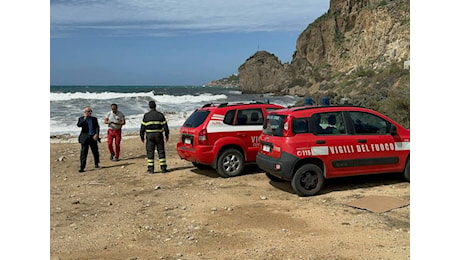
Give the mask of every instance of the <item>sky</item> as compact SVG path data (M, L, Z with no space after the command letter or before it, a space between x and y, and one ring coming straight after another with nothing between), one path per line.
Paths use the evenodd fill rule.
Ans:
M259 50L265 50L277 56L282 63L290 62L295 51L297 38L304 29L317 18L326 13L329 7L329 1L321 0L292 0L288 1L272 0L257 1L237 0L230 1L210 0L112 0L50 0L50 85L200 85L238 73L238 67Z

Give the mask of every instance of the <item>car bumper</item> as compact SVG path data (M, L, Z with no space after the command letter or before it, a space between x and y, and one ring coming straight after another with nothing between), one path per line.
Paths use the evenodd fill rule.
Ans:
M202 145L191 148L192 147L186 147L178 144L176 147L176 150L180 158L188 161L207 165L212 165L214 158L214 156L212 150L212 146L202 146Z
M275 158L271 157L258 153L256 157L256 162L259 168L260 168L268 173L281 179L287 180L291 180L293 175L293 171L296 160L297 162L297 157L291 155L286 153L281 153L281 158Z

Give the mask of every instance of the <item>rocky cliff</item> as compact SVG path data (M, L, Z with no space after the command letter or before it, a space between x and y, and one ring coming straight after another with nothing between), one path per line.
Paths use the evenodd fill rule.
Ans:
M259 51L245 61L239 68L239 86L242 91L248 93L261 93L272 92L280 94L293 94L308 97L312 97L317 101L323 96L330 96L333 102L337 103L343 98L347 98L355 104L365 106L379 110L408 125L409 117L409 71L407 65L410 58L410 0L331 0L329 10L306 28L298 37L293 58L290 63L282 64L275 55L265 51Z

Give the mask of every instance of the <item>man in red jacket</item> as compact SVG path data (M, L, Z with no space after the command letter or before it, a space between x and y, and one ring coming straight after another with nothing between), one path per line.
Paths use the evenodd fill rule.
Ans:
M107 114L103 122L108 125L107 136L107 141L110 154L110 160L119 161L121 143L122 135L122 127L125 123L125 117L122 112L118 110L118 106L114 103L115 104L111 104L111 111L107 113ZM113 144L113 140L115 140L115 150Z

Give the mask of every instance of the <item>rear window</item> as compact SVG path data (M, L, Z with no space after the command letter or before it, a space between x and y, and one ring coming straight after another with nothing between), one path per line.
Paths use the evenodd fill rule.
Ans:
M226 124L231 125L233 124L233 120L235 116L236 110L231 110L227 112L224 118L223 122Z
M269 135L278 136L282 136L283 124L286 117L286 116L283 115L269 114L266 121L264 122L263 133Z
M239 125L263 125L263 116L262 109L258 108L256 109L248 109L238 110L236 124Z
M191 128L195 128L202 124L210 113L209 110L196 110L196 111L192 113L186 121L184 122L183 127Z

